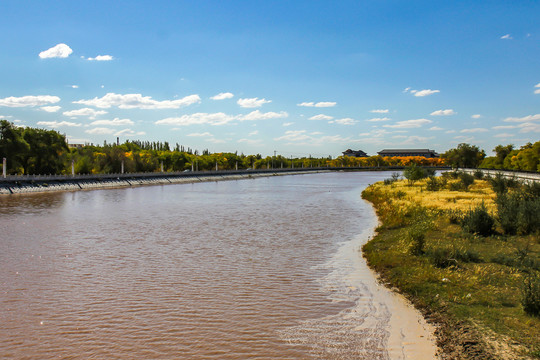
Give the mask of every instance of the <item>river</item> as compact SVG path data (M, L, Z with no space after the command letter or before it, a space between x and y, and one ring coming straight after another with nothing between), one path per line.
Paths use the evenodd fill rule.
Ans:
M390 175L382 172L342 173L329 173L261 178L256 179L101 190L0 196L0 359L383 359L434 359L435 349L431 330L418 313L397 296L379 285L361 257L360 247L372 234L377 222L373 209L360 198L361 189Z

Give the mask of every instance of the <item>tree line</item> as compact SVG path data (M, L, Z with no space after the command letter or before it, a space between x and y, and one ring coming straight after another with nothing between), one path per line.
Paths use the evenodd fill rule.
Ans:
M249 155L234 153L211 153L207 148L201 152L176 144L172 146L167 142L129 141L119 144L104 142L102 146L92 145L69 148L64 135L57 131L26 127L19 127L5 120L0 120L0 158L7 158L7 174L71 174L72 164L76 174L120 173L151 172L163 171L167 172L191 170L207 171L216 169L221 170L247 169L328 167L364 167L409 166L413 164L420 166L448 166L474 168L479 167L483 168L540 171L540 141L533 144L527 144L516 150L512 145L499 145L494 149L496 156L486 157L485 152L474 145L462 144L442 154L440 158L410 157L383 157L379 155L361 158L347 156L331 157L306 157L288 158L281 155L273 156Z

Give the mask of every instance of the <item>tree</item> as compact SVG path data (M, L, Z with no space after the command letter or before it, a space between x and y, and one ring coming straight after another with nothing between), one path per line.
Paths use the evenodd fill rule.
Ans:
M426 171L422 168L413 163L404 170L403 175L409 182L411 184L418 180L425 178L427 175Z
M23 165L26 173L39 174L59 174L64 170L65 166L64 157L69 151L65 137L56 131L32 128L28 127L23 130L23 137L29 146L29 150L23 157Z
M484 150L480 150L477 146L464 143L460 143L457 148L449 150L443 154L442 153L442 158L446 159L448 163L454 167L471 168L476 168L482 161L486 155Z
M499 163L502 165L505 159L510 153L514 148L512 144L510 144L505 146L501 145L497 145L493 150L496 154L496 157Z
M24 155L30 150L30 146L25 140L22 135L22 128L18 128L13 124L5 120L0 120L0 160L5 157L7 160L7 172L23 172L22 164Z

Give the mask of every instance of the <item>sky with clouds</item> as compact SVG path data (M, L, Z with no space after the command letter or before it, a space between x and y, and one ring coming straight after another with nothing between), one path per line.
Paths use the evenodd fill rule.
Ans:
M0 117L18 125L54 129L66 135L70 143L101 143L127 140L162 141L211 152L230 152L293 155L336 156L348 148L365 150L370 156L385 148L428 148L442 152L463 142L475 144L489 152L498 144L520 145L540 139L540 1L402 1L380 0L352 1L88 1L4 1L0 2L2 40L0 56Z

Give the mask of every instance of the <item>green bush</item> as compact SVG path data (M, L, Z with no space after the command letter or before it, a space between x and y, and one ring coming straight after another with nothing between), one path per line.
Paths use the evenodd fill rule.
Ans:
M408 230L408 238L411 244L410 251L412 255L419 256L423 254L424 254L425 238L425 234L423 230L414 227Z
M450 249L446 248L434 248L429 254L429 256L434 265L439 268L445 268L457 265L457 260L452 257L452 253Z
M459 176L461 183L462 186L464 190L468 190L468 187L473 184L475 179L474 176L471 175L467 173L461 173Z
M474 173L474 176L475 178L480 180L481 179L484 177L484 174L482 170L477 169Z
M500 194L498 193L503 193L507 191L511 188L515 188L519 186L519 182L515 179L515 177L510 178L506 178L502 173L498 173L493 177L489 177L488 180L490 183L495 193Z
M417 181L426 177L426 174L423 168L420 167L413 163L413 164L406 168L403 173L404 177L408 180L410 184L412 184L416 181Z
M459 210L448 210L447 213L447 215L451 224L460 224L463 217L463 213Z
M540 316L540 277L535 273L530 273L525 279L522 289L522 304L524 311L528 314L532 316Z
M532 186L524 186L510 193L498 193L495 202L497 209L497 219L504 233L511 235L519 233L525 235L540 232L540 197L536 193L536 188Z
M494 221L493 217L489 214L483 202L481 205L465 213L461 221L461 225L464 230L468 232L473 234L477 234L483 236L488 236L494 233Z
M426 184L426 190L431 191L439 191L441 187L440 184L440 183L436 177L432 176L430 176Z

